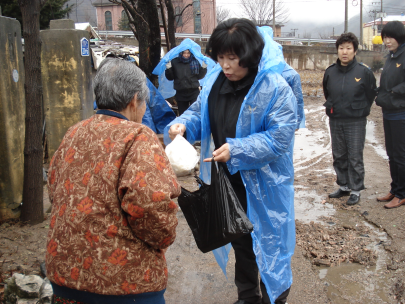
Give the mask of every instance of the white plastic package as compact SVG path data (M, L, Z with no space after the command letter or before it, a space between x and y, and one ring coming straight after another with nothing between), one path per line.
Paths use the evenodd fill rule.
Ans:
M190 174L192 169L195 167L199 160L198 154L194 147L181 135L177 135L171 143L166 146L165 151L171 164L174 171L177 176L184 176Z

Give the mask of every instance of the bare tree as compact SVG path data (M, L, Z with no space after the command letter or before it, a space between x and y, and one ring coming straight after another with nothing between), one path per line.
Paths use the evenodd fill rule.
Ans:
M24 165L23 198L23 203L21 211L21 220L34 224L41 223L44 219L43 204L43 157L42 134L42 90L41 67L41 50L40 27L40 12L47 0L17 0L22 13L23 29L23 35L25 42L25 89L26 107L25 130Z
M216 14L217 24L218 24L230 18L231 14L229 9L219 6L216 9Z
M184 4L183 3L177 6L176 5L175 22L175 26L176 32L182 32L187 25L194 19L194 13L192 5L192 3Z
M152 81L157 78L151 73L160 60L161 46L161 42L159 18L157 5L155 0L109 0L110 2L122 5L128 18L128 21L135 36L139 43L139 67L144 71L148 78Z
M319 38L324 39L328 39L332 36L332 32L329 31L325 29L321 32L318 32Z
M311 33L306 31L307 30L305 30L302 36L304 38L308 39L312 37Z
M257 26L269 25L271 26L273 22L273 8L275 12L275 20L278 24L287 22L289 17L289 10L286 6L283 0L276 0L274 9L273 7L273 1L269 0L241 0L241 6L244 12L245 16L255 22Z

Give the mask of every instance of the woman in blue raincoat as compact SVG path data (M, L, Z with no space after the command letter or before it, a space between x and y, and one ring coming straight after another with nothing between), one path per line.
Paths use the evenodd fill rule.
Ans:
M292 282L291 261L295 245L294 202L294 191L293 186L294 172L292 159L294 132L297 126L297 102L291 89L281 75L285 67L282 53L265 28L256 28L252 22L246 19L230 19L217 26L208 42L208 51L212 59L219 63L207 76L204 87L195 103L181 116L169 124L165 129L165 143L167 144L179 133L184 135L190 143L201 139L201 156L204 161L200 168L200 176L206 183L210 183L210 161L213 155L215 161L224 167L236 193L254 227L254 232L232 243L235 253L235 283L238 289L238 303L285 303Z

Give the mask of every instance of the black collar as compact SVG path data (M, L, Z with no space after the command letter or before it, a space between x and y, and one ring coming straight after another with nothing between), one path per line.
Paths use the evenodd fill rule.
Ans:
M101 109L97 111L96 114L106 115L116 117L121 119L128 120L124 115L120 114L120 113L105 109Z
M394 53L390 51L389 55L388 56L392 58L396 58L397 57L405 51L405 43L403 44L402 45L398 47L397 51Z
M354 68L357 63L356 57L354 57L352 61L346 66L342 66L341 63L341 62L338 58L337 60L337 64L338 68L342 71L347 72Z
M234 82L230 81L227 77L225 80L221 88L219 93L222 94L226 94L230 93L235 94L236 92L241 90L248 86L252 85L254 82L255 78L257 74L257 70L251 72L242 79L238 81Z

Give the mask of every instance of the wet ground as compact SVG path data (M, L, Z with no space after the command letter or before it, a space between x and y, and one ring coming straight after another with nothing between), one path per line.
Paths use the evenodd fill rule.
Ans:
M327 194L337 189L332 162L328 121L322 106L323 97L307 96L305 102L307 129L302 129L296 132L294 159L295 173L295 207L297 231L297 245L292 261L293 278L294 280L288 300L288 304L337 303L405 303L405 206L391 210L383 209L383 203L376 202L376 196L388 192L390 180L387 158L385 154L381 110L374 105L368 118L366 144L364 155L366 173L365 182L367 189L362 191L360 204L352 207L345 206L345 199L328 199ZM179 212L178 236L175 242L167 251L167 259L169 270L169 282L166 293L166 303L171 304L185 303L230 304L237 300L237 292L233 283L234 269L234 255L231 249L227 266L227 279L217 264L212 253L203 254L198 249L182 213ZM4 224L0 228L0 281L15 272L39 274L39 264L44 258L46 235L49 223L49 219L43 223L32 227ZM182 186L190 190L196 190L196 185L191 176L179 178ZM319 95L319 88L312 86L308 88L304 87L304 91ZM312 73L309 76L317 79L321 77ZM49 204L45 195L46 210ZM3 288L0 283L0 295Z

